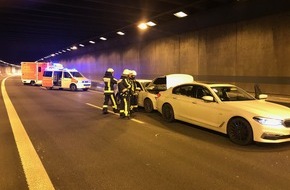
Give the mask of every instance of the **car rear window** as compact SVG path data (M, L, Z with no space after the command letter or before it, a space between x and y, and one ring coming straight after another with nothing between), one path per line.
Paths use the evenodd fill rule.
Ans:
M153 83L156 84L166 84L166 77L162 77L160 78L156 78Z

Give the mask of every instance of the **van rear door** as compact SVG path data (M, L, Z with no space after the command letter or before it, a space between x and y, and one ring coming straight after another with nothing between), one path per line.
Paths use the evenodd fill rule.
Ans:
M53 71L44 71L42 81L42 86L47 87L51 87L53 86L53 82L52 77Z

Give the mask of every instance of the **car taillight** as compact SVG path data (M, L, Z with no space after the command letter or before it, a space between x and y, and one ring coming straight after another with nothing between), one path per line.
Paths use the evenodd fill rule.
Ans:
M161 95L162 94L158 93L155 98L156 98L156 99L160 97Z

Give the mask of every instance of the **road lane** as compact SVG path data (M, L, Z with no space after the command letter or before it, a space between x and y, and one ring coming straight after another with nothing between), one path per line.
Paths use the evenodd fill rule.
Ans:
M111 114L103 115L99 108L90 106L86 103L101 107L103 102L103 95L95 92L74 92L58 90L45 90L38 87L24 86L15 78L7 80L7 90L26 130L53 184L56 189L202 189L285 189L289 187L290 170L289 163L290 143L278 144L256 144L245 147L234 145L223 135L180 122L167 123L163 121L159 113L146 113L142 110L134 115L134 119L144 122L143 124L128 120L119 119L118 115Z
M100 110L104 109L103 108L99 106L88 103L85 103L88 105L92 107L94 107ZM144 122L133 118L130 118L130 120L141 124L144 124ZM108 110L109 113L119 116L119 114L118 113L114 113L113 111Z
M5 85L6 77L1 84L1 91L4 102L7 112L10 123L18 150L21 160L24 171L28 185L29 189L45 189L49 190L54 188L37 154L22 124L21 120L20 120L16 111L6 91Z
M28 189L27 184L22 166L14 138L10 124L5 106L3 100L2 93L0 93L0 185L1 189L24 189L22 190ZM1 78L0 83L1 84L2 80Z

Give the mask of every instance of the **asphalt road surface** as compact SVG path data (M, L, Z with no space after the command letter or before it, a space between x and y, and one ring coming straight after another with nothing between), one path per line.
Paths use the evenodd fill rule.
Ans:
M95 91L75 92L60 90L47 90L40 87L26 86L22 84L19 77L11 77L5 81L6 90L17 113L11 114L9 119L4 102L8 99L0 93L0 189L33 189L39 187L39 189L53 189L71 190L75 189L120 190L156 190L229 189L259 189L268 190L289 189L290 183L290 143L274 144L264 144L258 143L248 146L239 146L234 144L224 135L181 122L166 123L158 112L146 113L141 109L131 120L119 119L119 116L112 113L103 116L101 110L103 99L103 94ZM13 112L13 108L6 108ZM17 129L24 128L23 132Z

